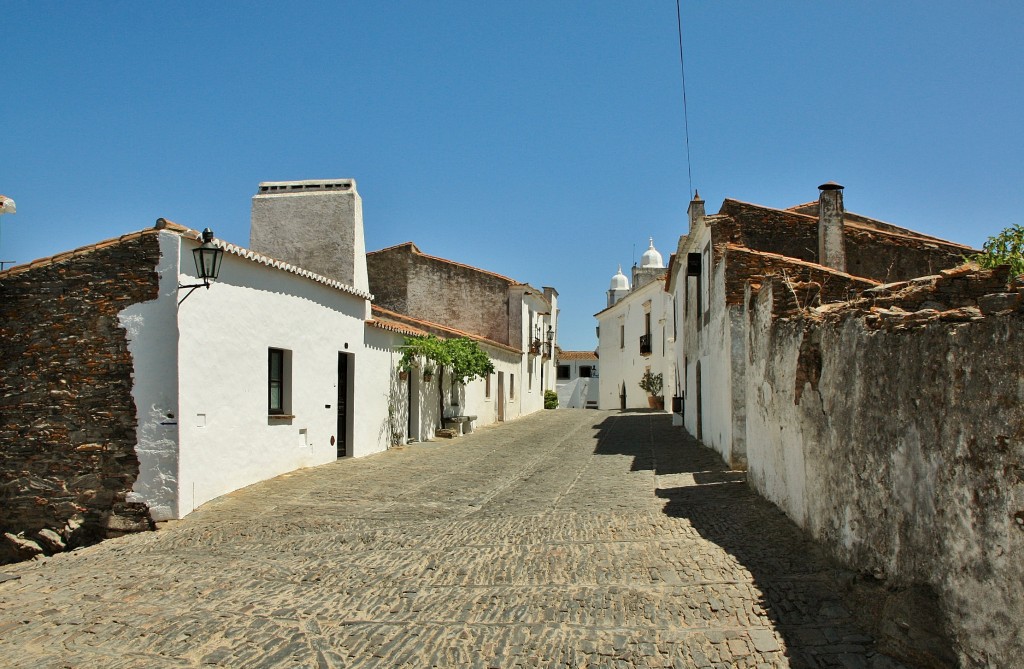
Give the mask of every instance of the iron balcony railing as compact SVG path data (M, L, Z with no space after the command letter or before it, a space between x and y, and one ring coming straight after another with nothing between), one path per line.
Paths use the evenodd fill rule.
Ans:
M652 351L650 339L650 334L645 334L640 336L640 355L647 356L651 355Z

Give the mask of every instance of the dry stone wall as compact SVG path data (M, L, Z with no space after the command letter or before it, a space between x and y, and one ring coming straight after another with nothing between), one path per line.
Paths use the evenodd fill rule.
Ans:
M125 501L139 473L136 452L136 413L132 395L132 362L124 329L119 326L118 313L128 305L157 298L159 246L155 233L132 236L0 274L0 533L0 561L23 559L41 551L50 553L127 532L148 529L151 524L146 506Z
M765 283L747 307L747 445L750 484L808 530L846 564L881 586L866 600L866 611L890 650L922 666L1007 667L1024 663L1024 639L1019 628L1024 612L1024 454L1024 287L1007 281L1007 272L960 268L917 280L869 289L861 300L809 310L778 308L772 295L788 290L778 281Z

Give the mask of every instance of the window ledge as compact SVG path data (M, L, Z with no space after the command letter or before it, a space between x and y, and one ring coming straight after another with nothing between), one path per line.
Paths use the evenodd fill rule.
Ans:
M293 420L295 417L295 415L287 414L268 414L268 420Z

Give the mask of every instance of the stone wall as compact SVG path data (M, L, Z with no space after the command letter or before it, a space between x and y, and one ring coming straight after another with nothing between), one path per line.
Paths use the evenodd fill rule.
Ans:
M1007 284L1006 272L962 268L904 283L874 288L850 303L803 310L774 299L789 290L779 281L766 282L747 307L747 452L751 485L783 510L852 569L864 574L852 584L875 583L863 598L865 619L884 640L885 649L921 666L1018 667L1024 654L1020 623L1024 615L1024 446L1024 290Z
M897 227L868 221L862 217L848 214L843 236L845 244L846 270L849 274L879 281L896 281L929 274L961 264L963 255L972 252L969 248L936 239L920 237L909 231L897 232ZM712 218L716 244L729 242L755 250L782 255L812 263L818 263L818 222L816 216L768 208L726 199L718 216Z
M420 319L442 324L504 344L518 345L510 340L509 289L514 282L510 279L482 270L420 253L412 243L397 246L367 254L367 263L370 291L374 296L374 303L384 308Z
M0 273L0 531L9 535L0 544L0 561L20 559L42 550L48 553L130 531L150 528L146 505L126 502L139 471L136 453L136 414L132 394L132 359L117 314L128 305L157 298L159 247L155 230L125 237Z
M725 244L722 257L727 256L725 282L725 302L727 306L742 305L748 284L752 281L759 282L763 277L772 276L783 277L783 284L789 287L794 305L808 306L826 302L845 301L859 291L878 285L873 281L857 277L822 266L771 253L755 251L732 244Z

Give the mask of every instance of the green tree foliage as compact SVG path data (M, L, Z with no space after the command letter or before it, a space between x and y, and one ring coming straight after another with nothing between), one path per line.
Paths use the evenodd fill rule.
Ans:
M969 256L965 259L978 263L983 268L992 268L1002 265L1009 265L1013 276L1024 275L1024 225L1016 224L1007 228L997 235L989 238L983 246L983 252Z
M558 409L558 399L557 392L552 390L546 390L544 394L544 409Z
M639 383L639 387L655 397L661 396L663 387L663 378L662 374L653 374L647 369Z
M400 371L408 371L420 365L422 359L427 368L434 366L447 370L454 380L462 384L494 372L493 364L487 355L476 342L467 338L441 339L434 335L407 336L402 347L402 355L398 367Z

